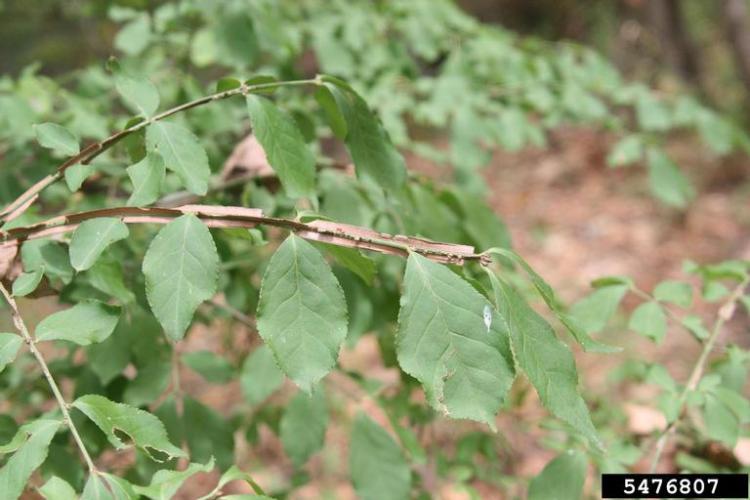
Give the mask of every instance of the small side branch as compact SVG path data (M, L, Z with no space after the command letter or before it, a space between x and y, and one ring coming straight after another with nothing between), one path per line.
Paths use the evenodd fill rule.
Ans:
M64 421L71 433L81 454L85 461L89 470L92 475L98 473L96 466L88 453L76 427L71 418L69 411L69 406L66 402L44 359L28 329L21 315L15 300L2 283L0 283L0 291L10 307L13 321L16 328L22 336L30 351L32 353L40 367L51 389L63 416Z
M735 312L737 303L742 296L749 280L743 280L732 292L727 300L719 309L716 321L700 355L696 362L685 386L678 399L677 416L673 422L665 429L656 441L654 454L650 468L651 474L655 471L660 461L668 440L675 431L681 414L686 404L688 396L696 389L702 378L707 361L723 331L725 324L731 319Z

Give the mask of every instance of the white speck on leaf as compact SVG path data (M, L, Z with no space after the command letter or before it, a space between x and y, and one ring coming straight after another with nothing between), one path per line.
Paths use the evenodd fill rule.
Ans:
M487 329L487 333L489 333L492 321L492 312L491 308L487 303L484 307L483 313L484 323Z

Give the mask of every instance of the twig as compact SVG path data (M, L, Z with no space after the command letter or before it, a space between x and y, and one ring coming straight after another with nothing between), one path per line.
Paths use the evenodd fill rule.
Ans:
M180 368L181 370L180 354L177 347L177 343L176 342L172 344L172 384L171 391L175 399L175 405L178 416L182 417L184 410L183 397L183 393L181 385L181 381Z
M216 101L239 95L244 95L273 88L286 86L315 85L320 84L320 79L313 79L272 82L253 85L242 85L236 88L212 94L177 106L111 135L107 138L89 145L76 154L63 162L54 173L48 175L33 185L3 209L0 213L0 221L7 223L22 215L43 190L63 177L65 171L74 165L79 164L86 165L126 137L148 126L178 113Z
M633 284L630 289L634 294L647 301L657 301L657 299L652 295L639 288ZM676 325L682 326L683 324L680 318L668 307L664 304L660 304L662 309L669 318L674 321Z
M213 307L222 311L230 315L235 320L253 330L257 328L255 321L249 316L245 314L228 304L223 303L219 301L215 298L212 298L209 302Z
M4 231L0 230L0 246L28 239L44 238L73 231L81 222L100 217L119 217L127 224L144 223L165 224L182 215L194 214L210 227L225 228L249 228L260 224L287 229L306 239L346 247L368 250L393 255L408 256L409 252L415 252L438 262L462 265L467 261L485 261L486 255L475 253L473 246L438 242L420 238L382 233L366 228L346 224L320 220L304 223L296 220L263 216L261 209L204 205L188 205L177 208L153 207L149 208L119 207L95 210L60 216L33 225L14 228Z
M0 281L0 291L10 306L13 321L16 328L21 334L31 353L32 353L40 367L51 389L63 416L63 420L69 429L86 463L91 474L94 475L98 473L97 469L87 450L69 413L69 406L65 400L46 363L41 353L36 346L36 342L29 332L18 308L16 301Z
M717 318L711 332L682 392L679 397L675 420L666 428L656 441L654 454L650 468L651 473L655 472L669 438L675 431L681 414L690 393L696 389L703 375L706 363L721 333L726 322L730 320L734 313L737 302L741 297L750 280L746 279L741 282L733 291L727 300L719 309Z

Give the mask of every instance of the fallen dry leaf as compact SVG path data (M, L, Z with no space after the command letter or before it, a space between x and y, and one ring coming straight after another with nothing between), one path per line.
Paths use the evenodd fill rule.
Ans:
M740 438L737 443L733 451L735 456L740 463L744 466L750 466L750 438Z
M267 160L264 150L253 134L250 134L235 146L234 150L225 162L222 170L221 177L225 181L242 176L244 177L249 176L266 177L275 175L273 170Z
M645 435L655 431L660 431L666 429L667 425L666 419L661 412L653 408L647 406L634 404L626 404L624 409L628 419L628 429L635 434Z
M12 244L0 245L0 279L5 279L6 277L13 268L13 264L18 252L18 245L14 243Z

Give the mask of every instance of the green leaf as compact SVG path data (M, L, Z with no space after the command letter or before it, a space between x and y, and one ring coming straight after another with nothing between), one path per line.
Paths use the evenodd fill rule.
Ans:
M48 454L48 448L55 434L62 423L61 421L40 419L20 427L19 433L22 437L22 442L0 470L0 491L5 499L15 499L21 496L26 487L29 480L36 469L42 465Z
M74 271L71 265L67 249L58 242L42 239L38 239L25 242L22 247L22 260L24 269L29 272L39 269L43 270L45 275L52 279L56 278L67 284L73 279Z
M127 54L133 56L137 55L143 51L149 44L152 38L150 15L143 13L123 26L117 33L113 41L114 47Z
M303 137L294 120L276 107L273 102L266 98L255 95L248 95L246 99L254 134L263 148L269 163L277 174L287 194L293 198L313 196L315 187L315 157L306 145Z
M102 396L96 395L87 395L79 397L71 405L81 411L103 431L111 444L118 449L124 449L128 447L120 438L124 433L138 447L144 451L154 460L163 463L165 454L168 458L182 457L186 456L184 452L170 443L163 423L155 416L143 410L119 403L114 402Z
M678 389L678 385L663 365L654 364L650 366L646 376L646 382L658 385L668 392L676 392Z
M537 392L542 403L551 413L582 433L595 446L601 450L602 446L592 422L586 405L578 390L578 376L573 355L567 346L557 338L550 324L532 309L518 292L495 276L492 272L488 272L491 282L494 296L500 315L508 324L513 351L517 364L525 373Z
M218 17L219 22L215 24L214 29L215 36L219 46L219 54L228 64L243 67L254 64L260 50L253 17L249 9L233 8L224 8Z
M11 453L19 449L26 441L31 431L29 426L36 425L36 421L20 427L16 427L14 431L12 426L5 427L10 423L8 422L4 422L4 432L6 439L9 434L11 438L4 444L0 446L0 455ZM14 420L12 424L16 424Z
M0 443L6 443L12 440L17 433L19 427L16 423L15 419L9 415L3 413L0 417ZM6 448L6 445L0 445L0 453L5 453L4 449Z
M179 124L160 121L150 125L146 132L146 141L148 150L152 151L156 149L163 158L166 168L176 173L186 188L193 193L202 196L206 194L208 189L208 181L211 173L206 152L199 140L191 131Z
M215 458L218 466L221 470L227 470L234 462L234 428L224 417L212 409L191 398L185 397L184 402L183 424L185 431L185 436L192 460L205 461Z
M666 334L667 325L666 316L661 306L656 301L649 301L638 306L632 314L629 321L628 328L651 339L656 342L660 342Z
M708 302L716 302L729 295L730 291L725 285L719 282L715 281L708 281L703 284L702 292L703 298Z
M21 336L11 333L0 333L0 374L6 366L14 361L20 348L23 343L23 339Z
M103 478L98 475L90 475L85 485L81 496L81 500L114 500L112 495L104 478Z
M547 464L541 473L530 482L528 500L570 499L582 498L587 466L586 458L581 452L571 450L559 455Z
M52 476L43 486L38 489L39 493L43 496L45 500L69 500L77 498L77 494L71 485L64 480L56 476Z
M154 411L153 414L162 421L165 426L170 442L181 444L185 442L185 428L182 414L178 410L176 398L182 398L182 396L172 391Z
M120 307L106 304L96 301L83 301L66 310L55 313L42 320L36 328L36 341L64 340L70 341L83 346L104 341L112 334L119 320L121 311Z
M338 139L343 140L346 138L348 131L346 120L341 112L331 91L326 86L320 86L316 89L315 98L323 110L325 114L328 124L334 134Z
M549 284L519 255L508 249L495 247L486 251L486 253L493 254L510 259L522 267L526 272L535 288L543 299L545 303L569 332L582 347L587 352L611 353L621 351L621 348L607 345L599 342L590 337L580 324L569 314L562 310L553 290ZM619 278L615 283L620 283Z
M449 207L437 197L433 190L419 183L413 183L407 188L410 192L412 217L407 216L408 212L402 215L408 225L405 231L422 234L426 237L441 241L459 241L464 238L461 229L464 224ZM412 224L408 224L411 218Z
M750 295L744 295L739 298L739 302L744 305L747 314L750 314Z
M711 438L722 442L730 448L735 446L744 425L750 422L750 402L741 394L723 385L712 387L706 395L703 411L707 434ZM704 381L710 376L705 377ZM721 381L717 380L717 384Z
M494 428L494 418L515 376L507 326L501 321L492 321L488 327L483 319L488 302L475 289L448 268L412 252L407 262L396 343L399 365L422 383L432 406L455 418L467 418L486 423Z
M263 495L264 493L263 489L254 481L251 475L241 470L235 465L234 465L221 475L216 488L220 490L227 484L231 482L241 480L249 484L253 489L257 495ZM264 498L264 497L253 495L247 495L248 497L255 498ZM200 500L209 500L210 496L200 497ZM223 499L229 498L227 496L220 497Z
M639 135L628 135L620 140L612 149L607 158L607 162L610 167L616 167L634 163L642 159L644 148L643 141Z
M456 201L457 211L461 217L461 224L468 235L479 248L487 248L496 246L505 247L511 247L511 237L506 225L487 204L482 198L461 189L453 189L448 192Z
M750 401L743 395L723 385L714 389L713 392L718 398L722 400L727 407L735 414L742 424L750 422Z
M285 452L291 459L294 465L299 468L304 465L311 456L323 447L328 420L328 412L324 390L317 390L309 395L303 392L298 392L286 406L280 424L280 436Z
M212 237L207 227L195 215L183 215L162 228L150 245L144 258L142 269L146 279L146 294L152 310L170 339L177 341L181 340L192 319L194 312L202 302L209 299L216 293L218 274L219 257Z
M218 80L216 84L216 92L223 92L237 88L242 87L242 82L235 78L225 77Z
M122 266L119 260L112 256L107 256L98 260L86 273L86 277L90 285L96 289L112 297L125 304L132 303L135 299L135 295L129 286L125 283Z
M133 190L127 202L127 206L146 206L158 201L161 190L161 186L164 181L166 170L162 156L155 152L149 152L141 161L127 168L128 175L133 185Z
M58 152L68 156L73 156L79 153L79 139L71 132L62 126L52 123L43 123L34 126L37 140L41 146Z
M375 275L377 271L375 262L370 258L364 255L356 249L327 244L321 244L329 254L333 256L337 263L350 270L362 279L366 284L371 286Z
M273 358L273 354L267 345L261 345L252 352L245 360L240 377L241 388L244 396L250 404L256 405L262 402L273 393L280 388L284 380L284 374L278 366Z
M700 341L707 339L710 335L708 331L704 325L701 317L697 315L687 315L681 319L681 324L689 331Z
M344 88L338 85L327 83L326 86L333 96L347 124L346 142L349 152L356 167L358 176L367 176L373 179L384 188L396 190L402 187L406 177L406 168L404 159L391 142L381 124L361 97L349 88Z
M155 400L166 390L169 385L172 367L168 359L156 359L143 366L138 368L138 372L135 378L128 384L123 396L123 401L133 406L140 406L151 403Z
M706 395L706 400L703 412L703 419L706 426L706 432L709 438L719 441L727 445L731 449L735 446L740 434L741 424L739 419L736 414L732 412L731 408L715 395L710 393Z
M229 382L234 376L234 370L231 364L224 358L210 351L198 351L189 353L182 354L182 361L193 370L200 374L206 381L217 384Z
M31 271L22 273L13 283L12 290L13 296L18 297L26 296L34 291L42 280L44 273L43 267Z
M606 276L596 279L591 282L591 287L597 289L617 285L625 285L632 288L635 285L632 279L626 276L621 276L613 275L611 276Z
M142 77L137 78L126 73L120 70L115 72L114 76L116 88L126 105L134 112L146 118L153 116L159 105L159 94L157 88L148 78Z
M89 476L80 500L132 500L138 498L134 490L132 485L122 478L103 472L99 472L98 474Z
M736 392L741 394L750 370L750 354L743 349L735 345L728 345L726 349L727 353L725 359L721 362L715 365L716 371L721 377L722 387Z
M151 482L148 486L134 486L135 492L148 498L154 500L168 500L173 498L185 481L196 474L203 472L205 473L210 472L215 468L213 459L208 461L205 465L195 463L191 463L187 468L181 471L158 470L152 477Z
M728 260L716 264L702 265L698 265L693 262L689 261L684 262L683 265L685 272L698 275L707 281L722 280L742 281L750 277L750 262L741 260Z
M358 414L355 420L351 436L349 455L349 470L357 495L364 500L377 500L384 499L395 500L406 499L410 498L411 482L411 475L408 464L403 455L402 451L388 433L368 417L363 414Z
M658 284L653 291L654 297L658 300L664 302L669 302L684 308L689 308L692 302L693 291L691 285L684 282L671 280L667 280Z
M647 131L656 131L663 132L669 129L672 125L672 117L668 108L663 101L654 96L648 89L642 89L636 102L636 114L640 127Z
M649 149L648 154L649 180L650 187L654 195L665 204L681 208L685 207L688 203L695 196L695 192L690 182L664 152L656 149Z
M245 84L249 87L256 87L260 85L266 85L279 82L279 79L271 75L257 75L245 80ZM255 94L272 94L276 92L281 85L274 85L260 88L254 88L248 89Z
M71 192L75 192L79 190L83 183L96 169L93 165L86 165L78 163L65 169L64 173L64 177L67 187Z
M307 392L333 368L338 358L338 353L347 333L347 308L342 289L322 255L308 242L292 234L280 246L271 259L263 278L258 306L258 331L272 351L279 366L297 385Z
M588 334L602 331L605 327L610 318L614 315L620 302L628 290L628 285L613 285L599 288L589 295L576 303L571 307L570 314L581 326Z
M113 334L103 342L91 345L86 349L88 366L98 377L103 385L107 385L118 375L124 371L131 359L131 353L130 346L131 340L130 335L137 327L130 315L126 315L118 324Z
M129 236L128 226L120 218L102 217L82 222L73 233L69 247L70 260L73 268L80 272L91 268L104 251L112 244Z

